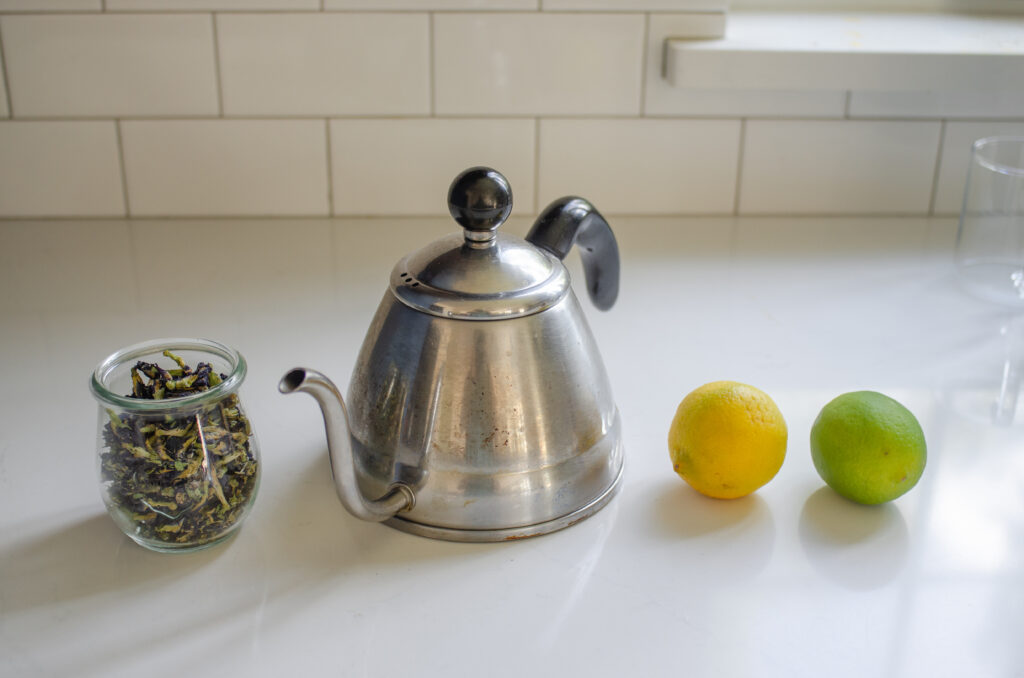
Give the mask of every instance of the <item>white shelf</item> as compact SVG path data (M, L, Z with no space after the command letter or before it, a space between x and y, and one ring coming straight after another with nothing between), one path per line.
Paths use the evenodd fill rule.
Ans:
M975 16L942 14L754 13L731 12L723 39L668 38L665 45L664 78L679 88L721 89L955 91L997 91L1024 87L1024 17Z

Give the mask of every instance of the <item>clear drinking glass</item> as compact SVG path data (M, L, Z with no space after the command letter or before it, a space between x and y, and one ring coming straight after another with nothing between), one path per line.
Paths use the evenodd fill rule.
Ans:
M974 141L956 244L956 262L962 282L968 291L985 299L1006 305L1024 308L1024 137L989 137Z
M259 485L260 461L255 437L237 394L248 370L244 358L234 349L206 339L160 339L127 347L109 356L94 371L89 386L99 405L97 448L97 466L104 503L115 522L134 542L156 551L189 551L217 544L236 532L252 506Z

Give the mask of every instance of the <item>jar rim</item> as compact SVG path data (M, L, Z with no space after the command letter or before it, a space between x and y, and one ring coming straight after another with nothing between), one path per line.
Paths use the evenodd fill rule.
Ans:
M246 376L247 366L245 359L238 351L219 342L202 338L163 338L142 342L125 347L111 354L96 367L90 379L90 388L95 398L101 402L124 409L152 412L179 410L183 407L203 404L216 401L237 390ZM165 350L204 352L215 355L227 361L231 367L230 373L218 384L198 393L160 400L150 400L125 396L111 391L105 384L105 380L116 367L128 362L133 362L146 355L160 353Z
M1024 136L990 136L978 139L973 142L973 150L976 161L988 170L1002 174L1017 176L1024 176L1024 164L1018 163L1014 164L998 161L991 157L989 153L993 148L998 149L1012 146L1016 147L1018 153L1024 151Z

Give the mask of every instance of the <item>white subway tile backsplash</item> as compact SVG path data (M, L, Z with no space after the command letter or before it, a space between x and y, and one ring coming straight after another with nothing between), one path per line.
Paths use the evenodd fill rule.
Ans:
M960 213L963 199L972 145L975 140L990 136L1024 136L1024 122L947 122L943 143L941 161L934 204L934 214L955 215Z
M98 12L102 10L102 0L0 0L0 12L45 12L68 11L94 11Z
M978 118L982 119L1003 118L1024 118L1024 92L1014 89L996 91L954 92L852 92L850 98L849 116L854 117L921 118Z
M447 192L451 182L460 171L476 165L490 166L504 174L512 186L516 213L534 213L535 122L528 119L403 119L397 120L341 119L330 122L334 214L340 215L447 215Z
M328 211L326 126L323 120L180 120L176 121L125 121L121 123L130 211L135 216L221 215L326 215Z
M663 43L669 37L689 37L696 26L693 15L667 14L650 14L649 19L646 53L644 114L650 116L712 116L735 117L742 116L775 117L793 116L842 118L845 114L846 92L724 90L685 89L672 86L662 77ZM714 25L706 27L696 24L705 31Z
M320 10L320 0L105 0L106 11L193 11L197 10L214 11L235 11L286 10L290 11L315 10Z
M746 126L739 210L741 214L814 214L926 213L930 199L939 140L940 124L936 122L894 122L791 120L750 120Z
M6 16L0 19L12 108L16 116L88 116L217 114L217 101L212 26L210 15L177 14L153 16L131 15L88 15Z
M456 173L475 164L491 164L510 178L520 219L566 193L580 193L611 214L957 214L973 138L994 134L1024 134L1024 93L1013 90L987 92L769 91L677 88L661 77L666 38L714 39L725 34L726 0L0 0L0 216L206 216L243 215L446 216L446 188Z
M39 216L123 216L125 211L115 123L111 121L5 121L0 124L0 217Z
M446 115L637 115L640 105L644 23L642 14L508 13L436 14L434 20L436 112Z
M538 10L541 0L325 0L324 8L330 10L409 10L413 11L456 10L487 11L516 10Z
M219 14L217 19L224 111L231 115L351 115L384 114L423 115L429 113L429 23L427 14L379 13L313 13L305 14Z
M727 214L733 211L741 123L727 120L553 119L540 121L539 205L542 209L548 202L566 194L578 194L592 201L602 212L624 214Z

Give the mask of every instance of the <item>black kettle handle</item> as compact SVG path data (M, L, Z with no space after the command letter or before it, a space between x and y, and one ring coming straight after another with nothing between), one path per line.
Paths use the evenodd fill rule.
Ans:
M615 304L619 289L620 265L618 246L609 224L593 205L583 198L568 196L554 201L542 212L527 235L526 240L552 253L560 259L564 259L575 243L579 246L589 296L596 307L601 310L608 310Z

